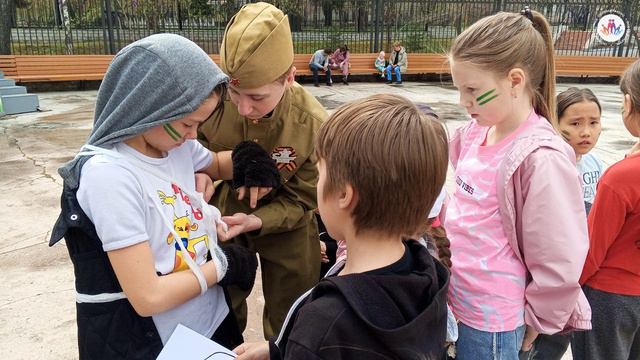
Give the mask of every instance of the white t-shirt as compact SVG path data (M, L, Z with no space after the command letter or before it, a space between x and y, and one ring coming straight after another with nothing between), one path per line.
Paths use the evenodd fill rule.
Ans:
M138 159L173 180L173 184L154 175L132 162L103 155L95 155L85 163L82 169L77 198L81 207L94 224L105 251L112 251L148 241L154 257L156 272L164 275L188 269L182 253L155 206L159 208L181 237L185 248L199 266L206 261L208 236L202 225L202 213L198 205L191 205L179 186L191 191L195 190L194 172L208 167L212 161L211 153L195 140L188 140L181 146L170 151L166 158L149 158L123 143L116 144L112 149L127 157ZM152 316L153 320L164 345L178 323L210 338L229 311L222 289L218 286L213 286L203 295L198 296L174 308Z
M595 197L597 184L603 171L603 165L599 158L597 158L593 153L584 154L578 162L577 160L577 167L579 171L583 188L583 198L585 203L593 204Z

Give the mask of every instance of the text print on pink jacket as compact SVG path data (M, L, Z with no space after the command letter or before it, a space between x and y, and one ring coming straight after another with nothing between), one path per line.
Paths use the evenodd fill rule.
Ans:
M581 185L575 163L575 154L572 148L557 135L548 121L532 112L538 119L524 130L514 141L512 147L507 153L500 167L496 183L500 211L505 233L514 251L527 268L528 276L525 294L525 323L544 335L565 331L591 329L591 309L578 283L589 247L586 217L582 196ZM457 129L450 143L450 161L455 169L470 124Z

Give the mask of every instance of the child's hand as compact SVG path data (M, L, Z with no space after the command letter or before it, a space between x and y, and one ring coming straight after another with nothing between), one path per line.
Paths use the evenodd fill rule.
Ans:
M223 216L222 219L228 226L228 230L226 232L222 232L218 231L218 239L223 242L233 238L243 233L258 230L262 227L262 220L254 215L248 215L244 213L237 213L231 216Z
M270 187L251 187L249 190L250 202L250 206L253 210L257 205L257 201L261 199L270 192L274 188ZM242 200L244 197L246 192L246 188L247 187L243 186L237 189L238 193L238 200Z
M276 188L280 186L281 177L275 162L269 153L256 143L251 141L242 141L234 147L231 155L233 167L233 179L232 186L239 191L239 201L243 198L248 187L250 194L250 203L251 209L255 207L258 199L268 193L272 188Z
M326 253L327 248L325 242L321 240L320 241L320 246L321 250L320 252L321 262L324 263L329 263L330 261Z
M267 341L244 343L232 350L238 355L237 360L269 360L269 345Z
M197 192L202 193L205 201L208 202L214 194L215 188L213 184L213 181L209 175L204 173L195 173L195 188Z
M521 349L521 351L526 352L531 350L534 342L537 337L538 337L539 333L532 327L528 325L527 325Z
M630 150L628 154L628 155L632 155L638 152L640 152L640 142L637 142Z

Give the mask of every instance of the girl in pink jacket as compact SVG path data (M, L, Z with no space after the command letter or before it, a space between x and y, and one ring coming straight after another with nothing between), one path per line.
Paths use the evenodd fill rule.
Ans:
M552 334L571 329L586 329L590 327L590 311L578 282L588 248L586 217L573 150L555 133L555 77L551 31L544 16L527 8L520 13L499 13L482 19L464 31L452 44L449 57L453 82L460 92L460 103L472 117L471 121L456 132L450 143L450 159L455 169L456 188L447 209L445 225L450 239L453 264L449 300L456 318L460 321L457 354L458 359L518 359L519 351L529 351L539 333Z
M350 63L350 52L347 44L345 44L336 49L332 55L330 60L331 64L330 65L332 69L341 69L343 75L342 82L346 85L348 85L348 79Z

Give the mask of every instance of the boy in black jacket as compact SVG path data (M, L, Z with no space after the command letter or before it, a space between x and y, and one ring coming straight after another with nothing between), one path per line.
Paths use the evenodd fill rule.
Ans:
M236 348L238 360L255 359L440 359L444 356L446 325L446 298L449 274L442 265L431 257L425 248L413 240L404 239L409 234L417 234L445 181L447 166L447 141L443 127L432 118L423 114L405 97L387 94L379 94L343 105L321 126L316 139L315 150L319 158L318 209L331 238L346 240L348 250L347 260L336 264L318 285L300 297L291 308L278 339L270 342L246 343Z

